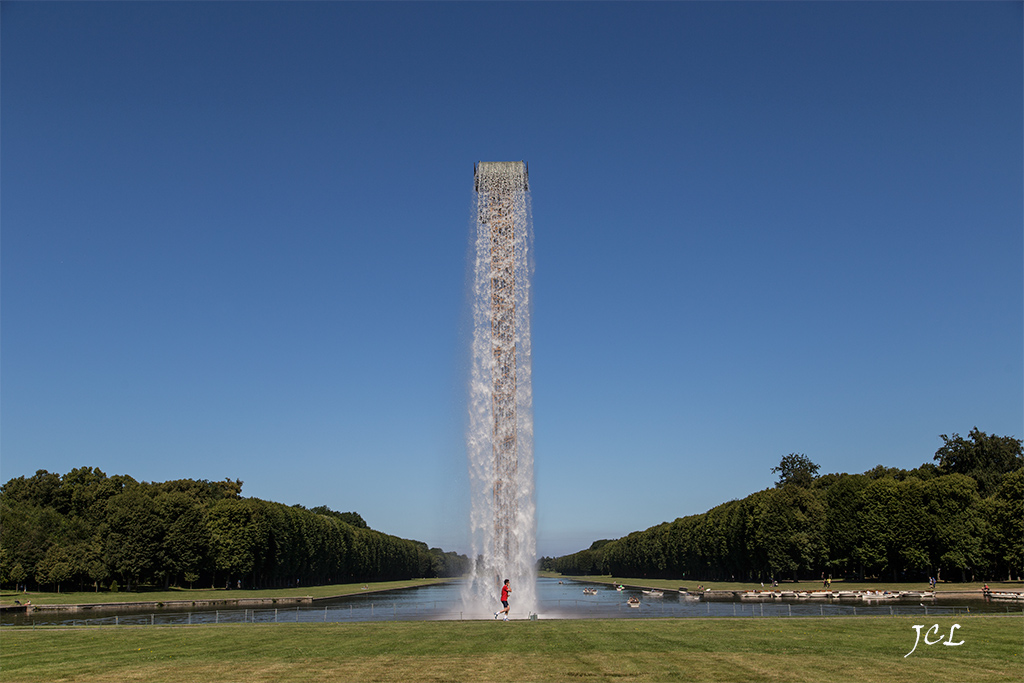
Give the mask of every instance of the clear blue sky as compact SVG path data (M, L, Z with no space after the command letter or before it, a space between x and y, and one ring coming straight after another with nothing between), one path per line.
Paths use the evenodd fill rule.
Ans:
M474 161L527 160L531 170L536 257L533 345L539 552L560 555L773 486L770 468L789 452L805 453L826 472L862 472L878 464L910 468L931 460L943 433L981 431L1024 438L1024 227L1022 3L973 3L19 3L0 4L0 229L2 264L1 479L90 465L147 481L240 478L245 496L360 513L374 529L466 552L468 488L463 437L468 359L466 283Z

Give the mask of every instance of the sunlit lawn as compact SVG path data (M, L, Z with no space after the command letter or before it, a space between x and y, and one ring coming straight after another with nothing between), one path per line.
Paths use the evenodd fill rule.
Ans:
M195 589L174 589L162 591L118 592L96 592L92 591L55 593L47 592L30 592L26 593L7 591L0 593L0 604L12 605L15 600L23 603L29 600L35 605L54 604L85 604L147 601L152 602L215 600L228 600L258 598L300 597L309 596L315 598L331 597L365 592L422 586L446 581L450 579L413 579L411 580L328 585L324 586L301 586L296 588L253 590Z
M970 617L763 618L640 620L465 621L326 624L262 624L209 626L4 629L0 663L0 681L204 681L533 681L895 681L1019 681L1024 679L1024 616ZM920 642L912 654L916 637L913 624L938 625L929 640L947 639L953 623L961 624L954 634L958 647Z
M570 578L593 582L613 584L621 584L677 590L682 587L694 592L700 584L704 589L740 591L763 590L760 582L741 582L701 581L685 579L650 579L641 577L581 576L564 577L560 574L544 572L540 575L555 578ZM840 580L834 580L831 585L831 591L929 591L927 582L914 583L877 581L865 581L861 582ZM992 581L990 582L941 582L936 586L936 591L981 591L986 584L994 591L1024 591L1024 581ZM823 590L822 581L803 581L799 582L783 581L774 589L766 582L763 589L808 591Z

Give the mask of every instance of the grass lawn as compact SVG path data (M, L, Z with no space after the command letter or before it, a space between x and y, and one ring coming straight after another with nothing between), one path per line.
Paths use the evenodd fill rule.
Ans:
M191 681L534 681L867 681L916 683L922 681L1019 681L1024 679L1024 616L974 616L970 617L752 618L715 619L386 622L335 624L259 624L208 626L3 629L0 653L0 681ZM961 624L953 638L960 646L926 645L923 631L938 623L930 639L948 638L952 624ZM921 640L909 657L916 640L913 624L924 624Z
M681 587L685 587L694 592L699 584L710 590L728 590L735 591L762 590L761 583L744 582L700 581L685 579L653 579L633 577L593 576L565 576L552 572L541 572L540 576L552 578L568 578L599 583L631 585L676 590ZM855 581L833 580L830 591L905 591L912 590L929 591L928 582L908 583L877 581ZM951 582L940 582L936 587L936 591L954 591L958 592L981 591L986 584L994 591L1009 591L1024 592L1024 581L998 581L980 582L961 583ZM804 581L800 582L780 581L778 586L772 590L791 590L806 591L823 590L822 582L818 581ZM766 583L763 590L768 590L770 586Z
M411 580L342 584L279 589L247 590L203 589L186 589L174 588L169 590L130 592L96 592L92 591L56 593L46 592L19 592L5 591L0 594L0 605L13 605L16 599L22 603L29 599L34 605L57 604L86 604L132 602L153 602L215 600L225 600L311 596L315 598L332 597L374 591L423 586L447 581L451 579L412 579Z

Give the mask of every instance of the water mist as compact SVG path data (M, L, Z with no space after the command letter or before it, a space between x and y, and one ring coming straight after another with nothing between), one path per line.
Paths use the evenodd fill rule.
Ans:
M511 580L511 617L523 618L536 611L536 531L533 473L533 437L530 328L532 257L532 224L527 166L522 162L480 162L475 168L476 223L472 291L473 320L472 359L469 393L469 418L466 437L471 489L471 537L473 566L463 597L466 611L475 616L488 616L500 608L499 597L503 579Z

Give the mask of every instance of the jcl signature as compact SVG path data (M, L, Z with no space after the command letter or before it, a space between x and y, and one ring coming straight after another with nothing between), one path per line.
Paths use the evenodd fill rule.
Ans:
M935 624L925 632L924 637L926 645L932 645L940 643L946 636L940 636L935 640L930 640L928 635L933 632L938 635L939 625ZM950 629L948 639L942 644L946 646L956 646L963 645L965 641L953 642L954 631L960 628L960 624L953 624ZM914 648L904 656L906 658L915 651L921 637L921 630L925 625L913 625L912 627L916 632L917 635L915 641Z

